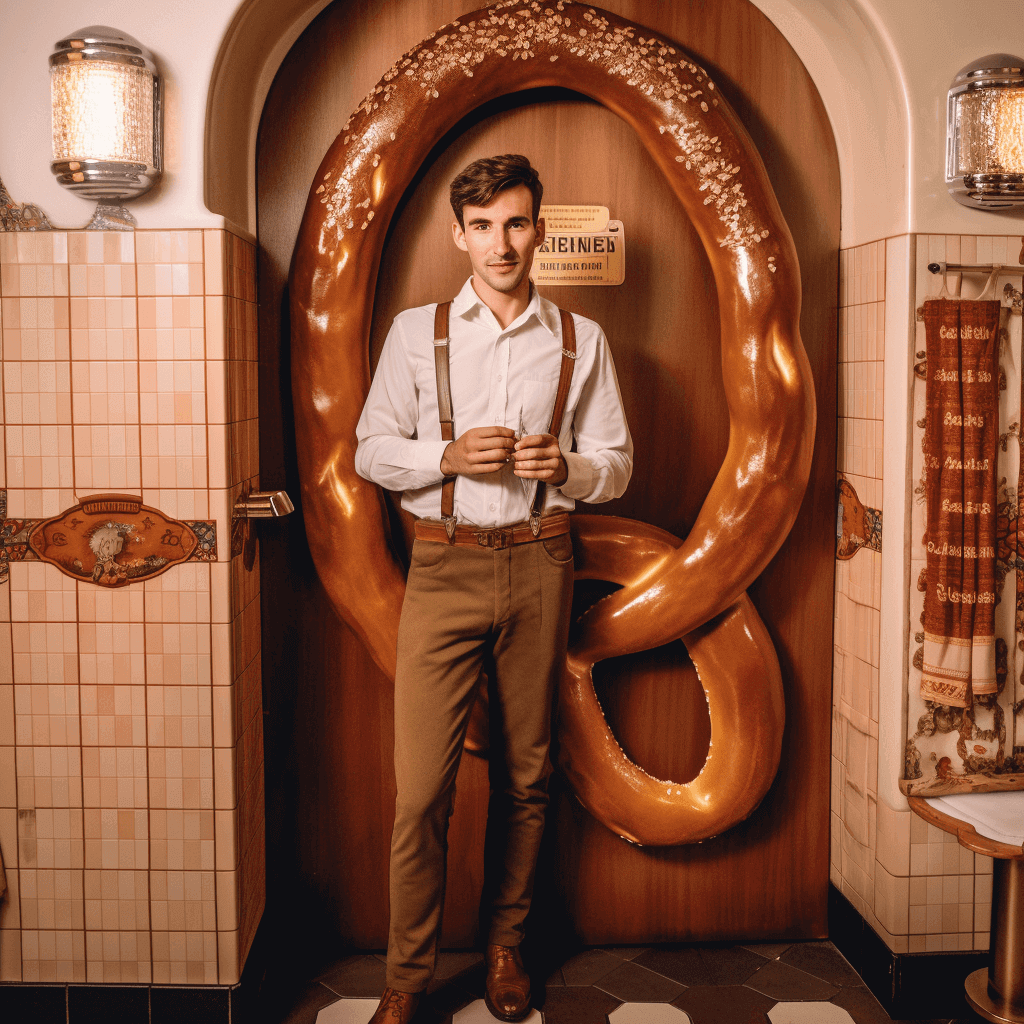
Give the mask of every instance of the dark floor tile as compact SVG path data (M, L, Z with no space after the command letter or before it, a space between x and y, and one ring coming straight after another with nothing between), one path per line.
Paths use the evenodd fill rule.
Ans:
M779 958L782 963L788 964L838 986L858 986L862 984L861 979L842 955L830 941L797 943L793 945Z
M701 947L700 954L706 966L709 983L715 985L740 985L764 965L763 957L741 947L710 947Z
M622 964L622 960L600 949L591 949L578 954L563 964L561 969L564 982L566 986L586 986L591 985Z
M545 1024L607 1024L607 1014L620 1005L621 1001L594 988L565 986L547 989L542 1010Z
M849 1012L856 1024L947 1024L947 1019L914 1021L896 1020L888 1015L880 1003L866 987L843 987L831 1001ZM976 1022L981 1022L981 1018L976 1018ZM975 1022L965 1022L965 1024L975 1024Z
M557 987L561 987L565 985L565 983L560 967L552 972L545 982L546 987L554 986Z
M0 985L0 1005L3 1009L4 1019L14 1022L32 1022L32 1024L65 1024L67 1017L66 990L63 985L46 986L24 985Z
M880 1003L866 987L847 987L842 989L830 1001L847 1010L857 1024L890 1024L892 1019L886 1012Z
M743 948L769 959L777 959L791 947L793 943L748 943L741 946Z
M633 960L641 954L647 951L651 947L645 946L624 946L622 947L604 947L604 951L625 960Z
M415 1019L415 1024L451 1024L453 1014L481 996L483 991L474 991L457 981L451 981L437 989L429 992L422 1002Z
M269 1012L264 1019L282 1024L315 1024L319 1011L339 1000L339 995L319 983L311 983L306 989L296 994L290 1006L282 1006L278 1012Z
M699 948L688 947L659 947L651 949L637 957L632 962L685 985L715 984L708 976L708 969L701 957ZM757 963L763 963L763 958L756 957Z
M680 994L685 987L681 984L632 962L624 961L620 966L594 983L596 987L624 1001L631 1002L670 1002Z
M744 982L747 986L777 1000L784 1001L829 1001L838 993L838 988L830 983L808 974L803 971L776 960L767 963Z
M697 947L686 946L677 948L665 947L651 949L636 958L633 962L686 985L740 985L766 963L764 957L738 946L719 946Z
M315 979L339 995L350 998L380 996L385 986L386 966L373 955L357 955L346 958L322 973Z
M695 1024L767 1024L767 1012L775 1005L776 1000L746 987L738 986L697 986L688 988L673 1001L673 1005L687 1012Z
M149 987L130 987L112 986L92 987L72 985L68 989L67 1019L73 1024L109 1024L114 1020L121 1024L149 1024Z
M154 987L150 990L151 1024L181 1024L184 1020L190 1024L229 1024L229 994L227 988L205 989L178 987Z
M861 985L849 988L841 988L831 1001L848 1012L857 1024L986 1024L979 1016L961 1021L950 1021L945 1017L929 1020L916 1017L912 1020L899 1019L889 1016L879 1000L872 995L869 989Z

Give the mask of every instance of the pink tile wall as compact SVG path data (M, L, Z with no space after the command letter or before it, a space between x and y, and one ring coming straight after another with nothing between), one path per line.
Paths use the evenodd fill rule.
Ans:
M224 231L0 233L0 323L3 363L0 487L7 488L9 518L56 515L90 493L125 490L176 519L217 519L219 562L183 564L152 580L113 592L69 579L42 562L17 562L0 590L0 842L11 894L0 906L0 981L226 984L236 981L263 906L262 708L260 698L258 568L248 574L230 554L231 506L244 486L258 486L255 250L251 244Z

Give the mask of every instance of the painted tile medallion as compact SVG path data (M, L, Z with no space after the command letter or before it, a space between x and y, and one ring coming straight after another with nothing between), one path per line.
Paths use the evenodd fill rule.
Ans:
M2 534L3 547L11 560L37 559L52 564L67 576L110 588L116 588L153 578L180 562L216 560L216 525L206 522L189 523L173 519L156 509L143 505L140 497L121 494L97 494L82 499L80 503L57 516L42 520L4 520Z

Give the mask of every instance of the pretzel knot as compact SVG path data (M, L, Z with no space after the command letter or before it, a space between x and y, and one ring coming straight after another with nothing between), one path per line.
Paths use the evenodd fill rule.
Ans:
M794 245L761 161L746 132L706 72L670 41L611 13L562 0L544 4L513 0L458 18L397 60L346 123L318 169L300 229L291 274L292 370L303 511L311 553L333 606L366 644L380 667L393 678L405 573L390 550L379 490L354 473L355 427L369 387L368 343L377 272L388 225L402 195L433 148L456 123L479 105L511 92L547 86L567 86L605 105L632 125L696 227L714 274L719 298L723 379L730 416L730 440L724 462L687 537L681 542L653 528L608 517L577 517L578 572L621 583L621 588L586 613L568 658L560 699L560 740L564 768L582 802L606 825L633 842L654 845L688 843L716 834L748 816L770 787L780 756L783 715L781 679L771 640L744 592L780 547L793 524L808 480L815 423L813 382L799 335L800 277ZM708 696L713 745L700 776L685 785L655 780L625 758L604 719L592 687L592 666L605 658L649 649L683 636Z

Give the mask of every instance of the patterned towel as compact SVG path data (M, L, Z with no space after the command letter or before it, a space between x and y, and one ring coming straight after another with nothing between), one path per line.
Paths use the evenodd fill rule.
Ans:
M996 447L998 434L998 334L1000 302L928 300L924 305L927 351L926 421L924 447L927 517L924 619L925 635L921 696L926 700L957 707L969 707L972 694L996 693L995 626Z

